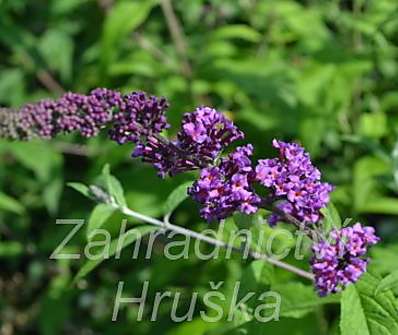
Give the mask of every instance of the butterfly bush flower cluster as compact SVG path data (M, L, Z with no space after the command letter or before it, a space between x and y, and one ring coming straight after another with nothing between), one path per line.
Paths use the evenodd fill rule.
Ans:
M229 145L233 142L244 137L243 132L239 130L236 126L221 113L212 108L206 107L199 107L194 112L185 114L182 121L181 128L175 140L169 140L162 137L148 136L145 142L141 142L136 148L133 154L134 157L141 157L145 161L153 164L160 176L173 175L191 170L204 168L212 164L215 158Z
M222 219L230 216L237 211L247 214L251 214L256 212L261 201L260 197L255 194L251 186L254 178L254 173L251 163L250 157L254 148L250 144L243 147L239 147L225 158L222 159L219 164L202 169L198 180L193 185L188 192L202 207L200 212L202 217L209 221Z
M308 153L296 143L286 143L281 141L273 140L273 146L279 150L279 158L260 160L256 168L256 177L260 184L270 189L270 198L276 200L280 201L277 206L283 212L293 216L299 220L310 223L315 223L319 221L320 217L320 209L326 206L329 201L329 194L332 190L332 186L327 183L322 183L320 180L321 175L318 169L313 166ZM269 219L270 224L275 224L281 217L277 214L272 214Z
M243 132L236 127L233 122L227 119L223 114L212 108L208 107L199 107L194 112L185 114L182 121L182 126L177 136L179 144L183 150L187 152L194 157L198 157L206 162L210 163L228 146L235 141L244 138Z
M323 296L340 291L349 284L357 281L366 270L368 261L364 256L367 252L368 247L377 243L380 239L376 236L373 227L363 227L357 222L353 227L346 227L339 230L332 230L328 239L320 241L312 246L314 255L311 261L312 270L315 276L315 285L320 295Z
M199 177L188 190L188 194L201 206L200 215L208 221L218 221L237 213L252 214L263 208L271 211L268 220L272 226L278 221L304 224L311 239L313 231L319 231L322 227L321 209L327 206L333 186L321 181L321 172L312 164L309 154L298 144L273 140L273 146L280 152L277 158L259 160L256 166L252 164L253 145L249 144L232 149L226 156L223 152L235 142L244 138L244 133L222 113L210 107L202 106L191 112L183 115L181 126L175 138L167 138L163 132L169 128L165 113L169 105L166 99L139 92L124 94L113 90L98 88L85 95L74 93L67 93L57 100L44 100L25 106L18 110L0 108L0 138L27 140L31 138L51 138L61 133L77 132L86 137L96 136L102 128L108 127L110 138L120 144L135 143L135 149L131 155L153 165L161 177L172 176L186 171L199 170ZM368 261L365 256L368 248L379 241L372 227L363 227L358 222L355 226L332 230L327 239L313 241L311 265L318 293L322 296L337 292L349 284L356 282L366 270ZM266 189L266 196L260 196L255 189L257 183Z

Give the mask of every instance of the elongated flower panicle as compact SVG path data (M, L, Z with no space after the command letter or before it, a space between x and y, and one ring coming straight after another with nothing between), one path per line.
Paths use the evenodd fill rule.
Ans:
M98 88L85 95L74 93L66 93L57 100L44 100L24 106L18 110L0 108L0 138L27 140L34 138L51 138L61 133L77 132L86 137L96 136L102 128L109 127L109 137L119 144L134 143L136 148L131 155L153 165L161 177L172 176L187 171L200 170L199 177L188 190L188 194L201 206L200 214L206 221L219 221L236 213L253 214L261 207L273 211L268 220L271 225L282 219L293 224L306 223L305 231L310 238L320 235L318 223L322 217L319 211L329 203L329 194L333 188L330 184L321 182L321 174L311 161L309 154L298 144L274 140L273 145L279 152L279 157L260 160L254 169L251 160L254 147L250 144L238 147L227 155L223 155L224 150L234 142L244 138L244 133L220 112L210 107L202 106L190 113L184 114L180 128L175 139L166 138L162 132L169 127L165 113L169 105L165 98L147 95L144 91L125 94L112 90ZM327 239L313 242L313 256L310 263L319 295L323 296L340 291L349 284L356 282L366 270L368 262L366 255L368 248L379 241L372 227L364 227L358 223L353 226L331 231ZM260 198L254 189L256 182L266 187L268 194ZM307 273L307 278L312 278L312 274Z
M9 117L3 117L2 126L2 137L13 139L26 140L34 138L39 138L48 139L56 136L61 133L79 132L83 137L91 137L97 135L100 130L112 120L112 111L120 106L122 99L122 95L118 92L102 88L98 88L85 95L74 93L67 93L57 100L46 99L33 104L27 104L14 113L12 110L3 111L3 114L8 113Z
M221 164L202 169L199 180L195 182L188 192L194 199L202 205L200 212L201 216L209 221L214 220L221 220L231 215L236 211L247 214L251 214L257 211L260 199L254 192L251 185L254 177L253 170L250 159L253 149L252 145L247 145L243 147L239 147L225 158L221 160Z
M328 240L324 240L314 244L312 248L314 255L311 261L312 272L315 274L315 285L320 296L324 296L329 294L338 292L351 283L355 283L367 269L368 259L364 257L369 247L377 243L380 239L376 236L373 227L363 227L360 223L356 223L353 227L346 227L339 230L332 230Z
M278 208L284 212L293 216L299 220L310 223L316 223L321 219L320 209L326 206L329 200L329 194L333 188L330 184L320 182L321 175L318 169L313 166L308 153L302 147L295 143L290 143L274 140L272 145L279 150L279 158L260 160L256 168L256 177L259 183L270 189L270 198L279 201ZM270 217L271 223L275 223L280 218L278 214L274 214Z
M63 95L57 100L42 100L36 103L25 105L15 113L10 110L3 110L0 114L1 136L7 138L26 140L33 138L41 138L48 139L56 136L61 133L77 132L86 137L96 136L103 127L110 126L110 138L121 144L128 142L139 143L143 137L158 133L170 126L166 121L165 112L168 106L166 99L148 95L143 92L135 92L124 95L117 91L101 88L97 88L86 95L69 92Z

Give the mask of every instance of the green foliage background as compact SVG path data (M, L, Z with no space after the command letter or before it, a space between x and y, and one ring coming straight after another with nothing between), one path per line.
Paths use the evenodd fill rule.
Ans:
M53 261L48 257L70 229L55 225L55 218L88 218L94 204L63 185L70 181L93 182L106 162L123 185L129 207L154 217L161 215L168 194L180 184L192 178L192 174L160 181L152 168L130 159L131 146L117 146L106 139L106 134L87 141L71 135L48 142L14 143L0 141L0 332L6 334L241 334L394 334L398 334L395 288L379 295L375 290L380 279L397 269L398 225L398 2L394 0L181 0L177 1L151 0L0 0L0 104L11 108L45 97L57 97L65 90L85 93L94 87L103 86L124 91L143 90L167 97L171 103L169 118L175 131L183 114L201 104L211 105L227 113L247 133L247 140L256 146L256 158L274 155L270 144L273 137L299 141L309 150L325 179L337 186L332 199L343 218L350 217L375 226L383 241L372 253L371 275L343 294L341 309L338 296L327 302L317 299L308 283L290 274L256 263L243 262L238 259L203 262L193 256L186 260L168 262L161 252L149 261L129 259L128 254L119 261L108 260L74 286L71 280L84 261ZM234 323L205 324L198 316L191 323L177 324L170 322L170 303L162 307L158 322L135 322L137 310L134 306L123 309L118 322L110 322L117 280L126 281L125 294L137 297L145 279L150 279L152 291L179 290L189 297L191 292L209 289L209 281L224 281L223 292L230 298L232 283L239 279L248 284L247 289L273 288L281 293L284 303L280 322L261 324L246 320L244 314ZM196 205L189 199L179 207L172 218L174 223L197 230L208 227L198 218ZM122 216L115 213L105 222L105 227L116 235ZM83 231L68 246L71 251L82 251L87 241ZM178 24L168 10L167 4L171 4ZM181 303L181 312L186 311L189 301ZM254 285L249 278L257 273Z

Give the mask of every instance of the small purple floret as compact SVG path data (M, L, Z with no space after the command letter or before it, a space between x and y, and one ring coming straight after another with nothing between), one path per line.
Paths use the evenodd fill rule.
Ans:
M251 144L238 148L221 161L218 165L202 169L199 180L195 182L188 192L194 199L202 205L200 213L203 218L209 221L215 220L217 221L225 218L231 215L236 211L247 214L251 214L257 211L260 199L254 192L251 185L253 181L254 173L251 163L250 157L252 154L253 148Z
M243 132L237 128L234 124L221 113L214 109L209 107L202 106L197 108L194 112L186 113L183 118L181 129L177 136L180 148L191 155L206 161L211 161L217 157L221 151L231 144L231 143L244 137Z

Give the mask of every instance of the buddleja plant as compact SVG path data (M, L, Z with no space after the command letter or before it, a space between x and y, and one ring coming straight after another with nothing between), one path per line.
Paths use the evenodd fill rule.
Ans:
M150 96L142 91L124 95L116 91L105 89L95 89L88 95L67 93L58 100L46 100L24 106L18 111L2 110L0 114L0 129L2 137L21 140L40 138L50 139L60 133L78 132L85 137L95 136L102 128L109 126L109 138L120 144L135 143L135 149L132 156L152 164L162 178L194 170L199 170L199 177L186 191L199 204L201 217L208 221L219 221L238 213L252 215L262 208L269 210L268 223L272 226L281 221L288 222L303 230L312 241L313 256L310 261L311 274L270 258L272 263L314 280L316 289L320 296L338 292L351 283L356 282L367 269L368 260L366 256L367 249L379 241L372 227L365 227L358 223L350 227L327 229L323 227L321 210L327 206L333 186L321 181L321 173L311 162L309 154L298 144L274 140L272 144L279 153L278 157L259 160L257 164L253 164L251 158L254 149L251 144L238 147L228 154L223 153L233 142L244 139L244 133L220 112L210 107L201 106L194 111L183 116L181 127L174 140L161 135L169 126L165 114L169 105L165 98ZM138 216L112 194L105 194L101 189L93 187L88 192L97 200L116 205L123 213ZM156 219L149 220L144 218L148 223L159 224ZM167 221L165 228L177 229ZM190 230L180 229L183 233L192 234Z

